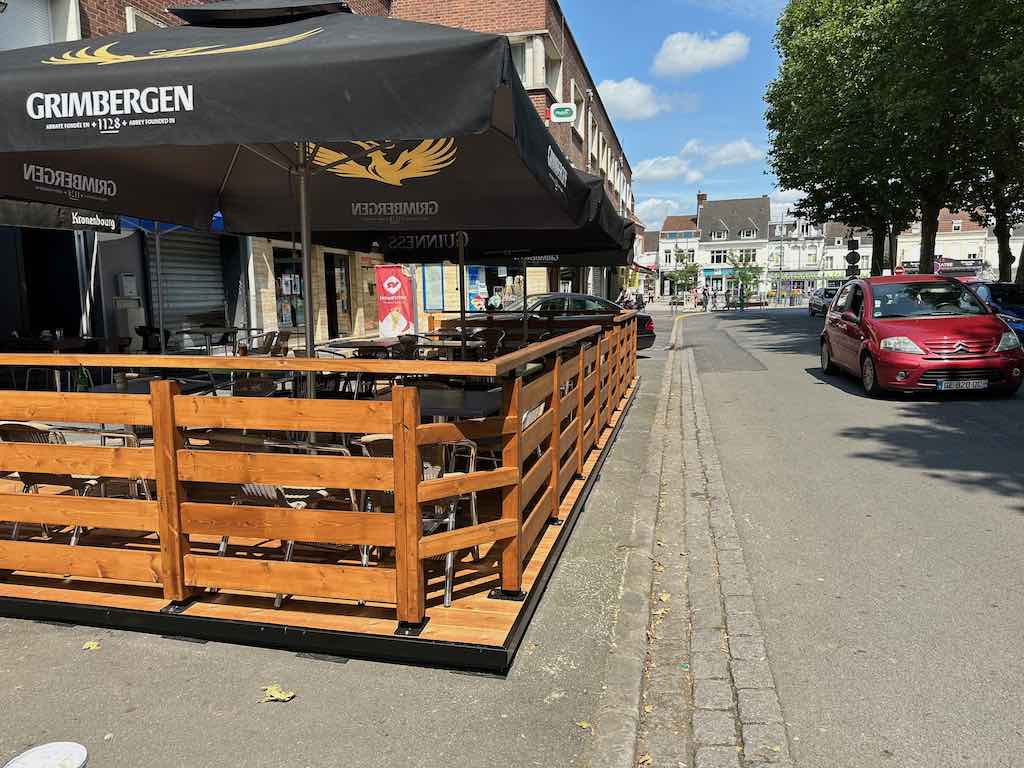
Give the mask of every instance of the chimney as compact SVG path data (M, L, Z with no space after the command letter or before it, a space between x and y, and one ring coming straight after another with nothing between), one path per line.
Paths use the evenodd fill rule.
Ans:
M702 207L707 200L708 196L707 194L702 192L698 192L697 197L698 208Z

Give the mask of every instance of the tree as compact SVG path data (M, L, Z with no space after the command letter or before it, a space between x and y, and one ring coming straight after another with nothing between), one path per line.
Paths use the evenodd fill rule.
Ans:
M728 261L733 270L733 277L738 284L742 287L744 298L749 297L752 293L757 294L760 280L764 268L752 262L738 258L732 251L728 256Z
M698 265L690 263L678 268L667 275L673 286L673 292L677 294L681 291L686 291L691 290L697 286L700 272Z

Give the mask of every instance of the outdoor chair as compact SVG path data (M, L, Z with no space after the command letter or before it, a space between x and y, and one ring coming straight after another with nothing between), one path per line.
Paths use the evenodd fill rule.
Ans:
M277 391L277 380L271 377L265 376L250 376L236 379L232 384L232 396L239 397L269 397L274 395Z
M287 356L289 350L288 345L292 332L287 330L278 330L271 346L269 356L276 357L283 357Z
M501 355L504 341L506 337L506 331L500 328L494 327L480 330L473 334L471 338L482 341L484 345L478 352L479 359L482 361L493 359Z
M248 356L269 356L271 355L279 335L277 331L270 331L254 336L240 339L236 345L236 354L240 345L244 343L248 346Z
M436 501L431 505L432 513L422 512L421 519L424 535L435 533L443 527L448 531L456 530L458 505L462 497L456 496ZM368 457L393 458L393 436L388 434L370 434L352 442ZM394 512L394 491L362 491L361 506L362 511ZM444 555L433 556L431 560L444 561L445 582L443 604L451 608L454 588L455 552L450 552ZM443 465L424 460L422 470L424 480L436 479L442 476L455 477L465 474L461 472L445 472ZM471 495L470 517L472 525L478 525L475 492ZM475 449L470 456L467 465L467 472L475 471ZM364 564L368 563L369 547L362 548L366 560ZM479 547L473 547L475 559L479 560Z
M40 485L69 488L74 496L85 496L99 484L96 478L77 478L69 474L61 474L19 471L18 475L22 485L22 493L38 493ZM0 423L0 442L63 445L67 444L63 433L44 424L27 422L23 423ZM82 530L80 526L74 526L69 544L74 545L78 543ZM21 522L14 522L11 537L17 539ZM49 526L41 524L44 538L50 539Z

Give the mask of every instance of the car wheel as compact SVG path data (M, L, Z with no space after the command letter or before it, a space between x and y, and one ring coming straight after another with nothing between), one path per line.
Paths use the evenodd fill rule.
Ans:
M876 397L881 394L882 390L878 382L877 371L875 363L870 354L865 354L862 359L861 366L861 381L865 394L871 397Z
M808 313L809 317L813 318L815 315L814 309L809 306L808 309Z
M837 368L833 362L831 356L831 350L827 341L822 341L820 347L820 354L821 368L824 373L829 375L837 373Z

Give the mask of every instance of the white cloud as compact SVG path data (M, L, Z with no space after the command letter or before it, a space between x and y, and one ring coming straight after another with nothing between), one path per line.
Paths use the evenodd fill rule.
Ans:
M711 148L706 155L705 167L708 169L725 166L742 164L762 160L765 156L764 151L745 139L741 139Z
M633 180L637 182L646 181L654 182L682 178L691 184L703 180L703 173L691 167L689 162L680 155L673 155L650 158L640 161L633 171Z
M692 184L702 181L710 170L726 166L737 165L762 160L766 153L745 138L724 144L708 146L698 139L691 139L686 143L678 154L643 159L634 167L633 180L638 183L654 183L680 179Z
M640 202L636 206L636 213L648 230L659 230L667 216L679 213L680 205L677 201L663 198L651 198Z
M598 87L603 103L612 117L627 121L647 120L671 109L671 105L655 91L653 86L641 82L634 78L629 78L620 81L606 80L600 83Z
M787 209L791 207L799 201L805 194L799 190L777 190L770 195L771 203L771 217L773 221L781 220Z
M678 32L666 37L654 61L653 72L660 76L685 76L711 69L723 67L743 60L747 56L750 46L750 37L737 31L718 37L706 37L696 33Z

